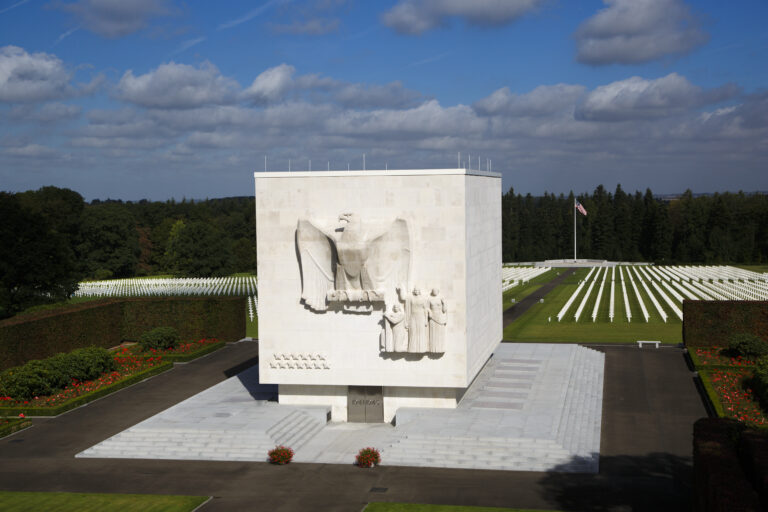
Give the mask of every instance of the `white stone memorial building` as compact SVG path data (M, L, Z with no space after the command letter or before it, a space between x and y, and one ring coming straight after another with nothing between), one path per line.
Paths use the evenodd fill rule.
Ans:
M259 308L259 382L278 384L280 404L331 406L333 421L390 422L400 407L454 407L502 339L501 244L501 174L461 169L289 172L255 172L255 183Z

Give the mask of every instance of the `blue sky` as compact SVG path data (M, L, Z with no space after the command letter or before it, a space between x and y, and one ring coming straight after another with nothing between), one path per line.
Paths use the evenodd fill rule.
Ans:
M219 197L251 194L253 170L261 170L267 154L269 170L306 169L311 158L313 169L361 167L364 152L368 168L455 167L458 153L504 174L504 187L526 193L590 191L599 184L666 193L683 191L768 190L768 30L768 4L762 0L721 1L717 0L399 0L375 2L340 0L221 2L154 0L0 0L0 190L20 191L51 184L75 189L88 198L150 199Z

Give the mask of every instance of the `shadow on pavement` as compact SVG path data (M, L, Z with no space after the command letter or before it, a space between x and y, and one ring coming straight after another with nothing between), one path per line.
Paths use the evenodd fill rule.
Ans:
M600 458L600 473L594 474L557 473L558 468L548 473L539 483L545 496L556 504L556 509L571 511L623 512L637 512L646 511L655 512L670 511L683 512L691 509L692 483L692 465L690 457L681 457L666 453L651 453L644 456L609 456ZM565 466L579 462L574 459Z
M237 378L253 398L257 400L278 401L278 386L275 384L263 384L259 383L259 369L256 363L236 374ZM251 361L255 359L258 364L258 356L246 362Z

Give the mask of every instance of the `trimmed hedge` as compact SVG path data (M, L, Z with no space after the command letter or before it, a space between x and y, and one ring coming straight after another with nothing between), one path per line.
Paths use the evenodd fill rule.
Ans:
M758 512L762 510L758 495L745 474L738 451L740 440L745 427L737 421L723 418L703 418L694 423L694 480L696 504L694 509L700 512Z
M240 340L245 335L246 315L245 297L216 297L186 298L150 298L108 299L72 305L55 310L46 310L17 316L0 322L0 370L22 365L30 360L47 358L59 353L94 345L105 348L115 347L124 341L137 341L144 332L159 326L170 326L176 328L182 339L216 338L226 341Z
M706 346L724 346L734 333L746 333L753 334L764 340L768 337L768 301L697 301L683 300L683 336L684 344L689 347Z
M147 369L122 380L88 393L76 397L56 407L4 407L0 406L0 415L17 416L22 413L26 416L56 416L70 410L127 387L153 376L173 368L173 362L164 362L159 365Z
M223 341L219 341L219 342L206 345L202 348L196 351L187 353L177 354L162 354L163 361L184 363L198 358L213 352L222 348L227 344Z

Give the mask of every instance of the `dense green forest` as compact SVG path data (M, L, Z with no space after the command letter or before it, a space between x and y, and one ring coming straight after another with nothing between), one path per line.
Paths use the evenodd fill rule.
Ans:
M591 195L580 195L575 198L587 209L588 216L577 215L577 257L626 261L640 261L683 264L762 263L768 261L768 196L761 194L725 193L694 197L690 190L672 200L658 200L650 190L628 194L618 186L613 194L599 185ZM574 195L546 194L540 197L516 194L511 188L502 198L503 262L573 258L573 231Z
M16 193L0 192L0 319L36 303L66 299L76 288L78 280L169 274L181 276L216 276L256 271L254 203L252 196L195 201L137 202L113 200L85 202L76 191L45 186L39 190ZM727 193L695 197L689 191L671 202L655 198L650 190L627 195L619 186L612 195L600 185L591 195L577 196L589 215L577 215L578 257L664 263L763 263L768 261L768 196L760 194ZM522 196L511 189L502 198L503 261L507 262L570 258L573 254L573 195Z

